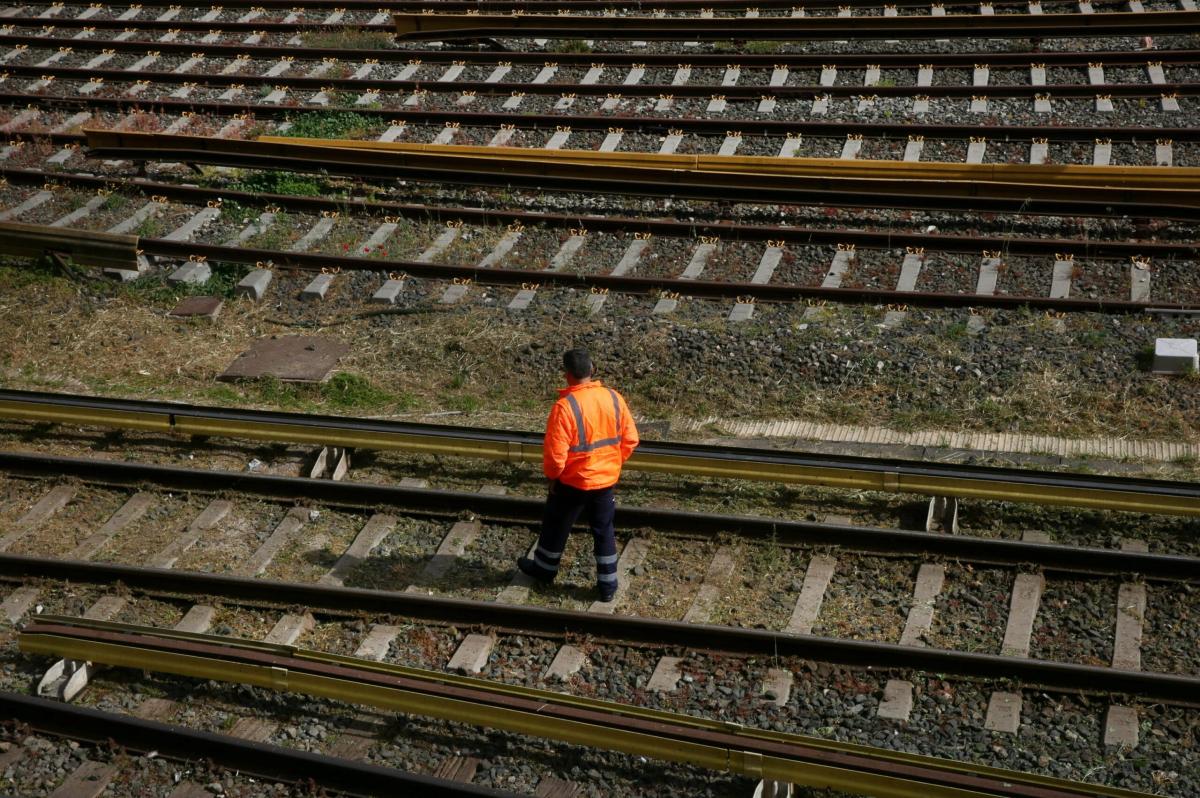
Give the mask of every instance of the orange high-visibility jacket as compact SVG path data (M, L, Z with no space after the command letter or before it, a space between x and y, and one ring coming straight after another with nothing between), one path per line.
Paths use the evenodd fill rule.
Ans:
M545 434L543 463L545 476L582 490L602 489L613 485L619 480L622 465L640 442L633 418L623 397L597 380L591 381L559 390L560 397L551 410Z

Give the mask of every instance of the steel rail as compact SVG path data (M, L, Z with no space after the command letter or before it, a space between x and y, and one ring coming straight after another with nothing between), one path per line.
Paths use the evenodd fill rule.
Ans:
M407 219L499 226L517 224L564 230L617 233L645 232L658 237L716 237L724 241L756 242L781 241L803 246L844 245L866 248L893 249L912 246L931 252L975 253L994 250L1009 255L1039 256L1066 253L1079 257L1119 259L1137 257L1194 259L1200 256L1200 243L1141 242L1007 236L907 233L739 223L694 221L614 216L595 217L587 214L551 214L526 211L441 206L236 191L225 188L210 188L138 178L117 180L100 176L0 166L0 175L13 184L40 186L48 184L85 190L133 189L147 196L165 196L168 200L199 204L224 200L246 207L278 207L292 212L349 211L371 216L396 216Z
M992 296L967 294L852 288L830 288L784 284L711 281L535 271L468 266L342 256L334 256L200 244L159 239L141 239L140 244L146 253L166 258L186 259L197 254L212 262L240 263L317 272L327 269L356 270L447 280L469 280L478 284L528 288L531 284L541 287L572 287L584 290L654 296L670 290L697 298L774 302L806 301L941 308L953 307L976 308L1031 309L1058 312L1087 312L1117 314L1144 313L1151 309L1158 311L1193 311L1200 308L1197 304L1096 299L1064 299L997 294Z
M679 278L645 278L608 275L564 274L548 272L463 266L385 259L366 259L356 256L334 256L184 242L166 239L138 239L139 253L170 259L202 258L214 262L255 264L259 268L283 267L313 271L327 270L366 271L441 279L464 279L484 284L529 287L531 277L541 278L546 286L566 286L652 296L676 288L692 297L789 302L808 300L877 304L895 302L905 306L1031 308L1067 312L1127 313L1200 309L1200 305L1156 301L1152 303L1116 300L1066 299L999 294L991 296L851 288L829 288L797 285L687 280ZM40 236L49 250L62 240L55 228L42 227ZM104 245L97 241L96 251Z
M452 798L463 796L491 796L495 798L515 798L515 794L460 782L439 779L380 766L202 731L5 691L0 691L0 712L6 720L18 722L43 734L102 745L112 742L132 751L151 752L181 762L211 761L223 768L277 781L290 783L311 780L324 789L355 796L376 796L383 798L414 794Z
M69 228L51 228L39 225L30 225L13 222L0 222L0 253L19 257L68 256L76 263L95 268L137 268L136 236L77 230Z
M406 36L446 40L541 35L558 38L720 40L732 38L754 40L900 38L986 38L1068 36L1076 38L1194 32L1200 28L1200 11L1132 12L1086 14L909 16L887 17L740 17L704 18L608 17L602 16L395 14L392 23L327 23L317 20L291 22L240 21L207 22L173 19L163 23L163 29L205 33L215 29L239 33L287 34L348 30L397 33ZM131 27L148 27L148 21L66 17L7 17L2 24L59 29L124 30ZM423 26L421 31L402 32L400 27Z
M820 68L831 63L843 68L861 68L872 64L885 68L917 68L925 64L937 67L971 69L977 64L988 64L994 68L1027 68L1031 64L1085 68L1094 62L1110 66L1144 66L1150 59L1168 65L1190 65L1200 62L1200 50L1184 49L1145 51L960 52L950 53L861 53L815 54L689 53L685 54L596 52L590 53L565 53L538 51L453 50L309 48L282 46L158 41L152 38L122 40L98 38L78 38L0 33L0 45L21 45L50 51L68 45L78 52L97 52L112 48L114 52L144 54L149 51L188 55L200 51L213 58L252 55L262 60L287 56L315 59L334 57L346 62L376 59L383 63L408 63L449 64L457 61L493 65L500 62L543 65L548 59L562 66L585 66L600 63L612 67L633 65L676 67L683 62L692 67L725 68L731 63L747 68ZM162 32L172 27L172 23L149 20L130 20L131 29ZM376 0L367 0L374 8ZM257 0L246 0L258 6Z
M493 82L460 80L444 82L433 80L370 78L343 78L231 73L214 74L201 71L141 70L25 65L5 65L3 71L11 77L46 78L83 82L97 79L114 85L144 80L157 85L194 84L211 88L227 88L233 86L272 86L298 90L408 93L417 90L438 93L475 92L478 96L509 97L518 92L533 96L558 96L569 92L580 96L603 97L618 94L631 97L656 97L670 95L678 99L708 98L718 93L729 101L758 101L766 96L779 99L812 98L820 96L853 97L868 95L891 97L967 98L982 95L992 98L1032 98L1044 95L1060 98L1092 98L1101 93L1112 97L1157 98L1164 95L1200 96L1200 83L1076 84L968 86L908 86L794 85L773 87L750 85L722 86L718 84L577 83L557 82L535 83L516 81ZM559 123L572 121L572 117L559 115ZM619 117L607 117L611 123L625 121Z
M208 635L188 635L144 627L53 616L40 618L19 634L18 645L23 651L244 684L373 706L378 708L474 724L537 737L683 763L758 778L768 778L819 788L833 788L884 798L979 798L986 796L1013 798L1141 798L1142 793L889 751L834 744L797 735L747 728L736 724L528 688L285 647L250 643Z
M718 41L723 40L837 40L953 38L1060 37L1082 38L1111 35L1124 36L1166 33L1191 33L1200 30L1200 11L1134 12L1081 14L904 16L724 18L687 17L551 15L545 14L502 15L498 14L393 13L396 33L404 40L430 39L445 40L542 37L553 38L672 40Z
M422 111L403 108L385 109L355 108L353 114L386 122L393 120L416 124L444 125L453 121L464 127L518 124L524 129L554 129L568 120L573 130L607 131L617 120L628 130L662 133L674 128L688 134L724 136L732 129L747 135L779 136L796 135L839 137L851 134L901 138L921 134L927 139L965 139L983 135L990 141L1030 140L1043 137L1051 141L1079 141L1091 143L1096 138L1147 140L1167 137L1175 141L1200 141L1200 127L1165 128L1052 126L992 126L855 122L814 122L779 119L707 119L660 117L565 116L553 114L524 114L448 111ZM174 99L153 100L115 97L78 97L49 95L39 97L38 108L95 108L131 112L153 112L177 114L187 111L228 117L243 114L269 119L292 119L303 113L322 113L323 109L241 103L211 103ZM4 135L11 139L35 139L49 135L55 143L83 143L86 139L81 135L15 131ZM28 103L28 94L0 92L0 104L20 105Z
M381 10L412 10L463 11L544 9L553 12L564 9L607 11L614 8L610 0L435 0L337 0L336 6L348 10L370 12ZM622 5L622 9L634 9L643 11L720 10L792 10L796 4L795 0L633 0ZM259 8L273 10L291 10L296 9L329 10L335 6L331 0L229 0L221 5L225 8ZM862 10L882 11L883 0L806 0L804 9L836 9L847 7ZM187 9L209 10L212 6L210 0L189 0L178 3L162 2L144 3L143 8L167 8L174 5ZM891 4L899 8L928 9L930 0L898 0ZM993 5L999 8L1027 8L1027 0L996 0ZM952 0L944 6L951 8L977 8L979 4L964 0ZM1075 5L1067 0L1049 0L1046 5L1070 7ZM85 9L90 3L76 1L65 3L67 7ZM1098 2L1094 5L1120 8L1123 2ZM128 7L118 3L113 8Z
M989 212L1029 212L1061 215L1112 214L1193 219L1200 215L1200 191L1103 187L1084 190L1071 187L900 180L871 178L801 177L710 172L694 173L675 169L582 164L527 163L424 153L411 154L363 152L342 149L182 136L87 130L90 156L138 161L155 160L312 173L319 172L368 179L408 179L458 185L503 186L574 192L594 192L755 203L841 205Z
M1195 483L845 456L817 455L780 451L644 441L626 465L628 469L675 474L818 485L835 488L1034 503L1172 515L1200 515L1200 484ZM0 390L0 417L27 422L99 426L173 434L329 445L531 463L541 462L541 434L389 422L329 416L228 409L169 403ZM94 467L67 460L51 461L6 452L0 460L9 467L36 468L38 463L52 463L57 467Z
M872 177L878 175L909 181L939 180L961 182L1019 184L1023 186L1063 186L1079 189L1104 188L1114 186L1147 189L1172 189L1200 187L1200 167L1003 164L975 164L829 158L694 154L674 154L551 149L534 147L488 146L395 142L358 139L306 138L268 134L256 137L256 143L361 151L400 156L441 155L535 164L608 165L620 167L653 167L709 173L734 173L754 176L763 175Z

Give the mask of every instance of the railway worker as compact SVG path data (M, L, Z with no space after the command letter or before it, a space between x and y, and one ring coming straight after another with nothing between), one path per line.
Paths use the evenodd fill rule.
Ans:
M570 349L563 354L563 366L567 387L559 391L560 397L551 409L545 433L543 469L549 484L542 528L533 558L522 557L517 560L518 569L535 580L548 583L554 580L571 529L581 514L585 513L593 535L599 597L602 602L612 601L618 586L616 548L613 523L615 504L614 492L622 466L640 442L633 418L623 397L594 377L594 365L586 349Z

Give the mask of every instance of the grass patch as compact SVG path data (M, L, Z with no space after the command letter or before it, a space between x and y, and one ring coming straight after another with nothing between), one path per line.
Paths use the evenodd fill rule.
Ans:
M256 404L304 412L322 412L359 413L384 408L400 411L408 410L415 406L415 400L407 394L394 394L382 389L365 376L345 372L334 375L329 381L319 384L291 383L268 377L240 384L244 387L241 393L224 386L211 389L210 398L223 404L239 404L248 399Z
M326 383L320 386L322 397L331 409L346 410L358 410L394 404L398 400L395 396L378 388L367 378L356 374L346 373L338 373ZM411 400L405 399L407 404L411 404Z
M752 54L772 54L781 52L782 46L782 42L766 40L756 40L752 41L747 41L744 46L746 52Z
M50 283L59 275L58 271L48 258L42 257L30 259L8 256L0 258L0 267L4 267L9 278L3 281L6 292L18 290L33 285Z
M563 53L589 53L594 50L584 39L568 39L559 41L553 47L548 48L548 52Z
M229 189L251 193L278 194L296 196L321 196L325 193L320 182L313 178L282 172L254 172L249 174L243 173L236 182L231 185Z
M114 192L107 197L100 207L103 210L119 210L125 208L129 203L129 197L119 193Z
M360 138L380 128L380 124L376 119L351 111L323 111L319 112L306 113L292 120L292 127L287 131L290 136L309 138L336 139L343 138Z
M291 230L290 215L285 212L279 212L275 217L272 223L262 232L245 242L247 246L260 249L279 250L285 249L297 239L298 235Z
M215 262L209 264L213 276L206 283L173 285L164 279L144 278L128 283L114 284L115 288L131 299L162 306L173 305L185 297L194 295L213 296L229 299L235 297L235 287L248 271L248 266L238 263Z
M165 232L162 220L154 216L150 216L139 223L132 233L140 238L157 238Z
M473 413L479 411L482 406L482 401L478 396L466 393L444 397L444 405L448 409L465 413Z

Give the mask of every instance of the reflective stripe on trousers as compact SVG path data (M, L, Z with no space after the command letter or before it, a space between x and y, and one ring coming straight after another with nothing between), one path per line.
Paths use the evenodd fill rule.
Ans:
M615 587L618 580L617 570L618 558L613 527L613 519L615 508L615 493L612 487L594 490L582 490L558 483L553 493L548 495L542 527L534 557L535 564L550 578L558 572L563 551L572 528L580 516L585 513L593 538L598 582L607 587Z

